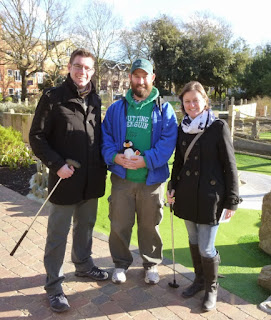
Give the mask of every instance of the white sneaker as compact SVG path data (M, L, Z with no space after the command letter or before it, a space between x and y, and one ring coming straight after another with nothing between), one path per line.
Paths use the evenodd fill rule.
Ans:
M150 268L151 269L145 270L145 282L149 284L157 284L159 281L160 280L157 268L157 266L155 265Z
M112 276L112 282L116 284L118 284L125 283L126 281L126 272L128 271L122 268L115 268Z

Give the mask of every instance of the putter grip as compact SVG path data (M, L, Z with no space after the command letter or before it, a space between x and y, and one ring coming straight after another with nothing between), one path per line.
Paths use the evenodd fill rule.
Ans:
M10 256L13 256L19 246L28 232L28 230L26 230L21 237L17 243L12 251L11 250Z

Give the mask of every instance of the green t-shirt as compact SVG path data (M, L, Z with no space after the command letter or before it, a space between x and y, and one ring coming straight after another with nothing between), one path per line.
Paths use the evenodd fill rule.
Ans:
M134 148L140 151L143 157L145 150L149 150L151 147L152 121L151 117L153 109L155 99L158 97L159 93L157 89L154 86L148 98L143 101L137 102L132 98L132 91L130 90L126 93L126 98L128 102L127 118L127 124L126 139L132 141ZM136 170L131 170L127 169L126 179L131 181L145 184L148 172L147 166Z

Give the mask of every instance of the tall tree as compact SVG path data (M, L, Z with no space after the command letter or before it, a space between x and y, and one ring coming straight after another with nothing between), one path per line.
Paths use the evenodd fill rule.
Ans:
M56 40L59 35L67 9L67 7L63 1L55 0L0 0L0 25L1 23L0 35L3 45L0 49L3 58L2 63L16 66L20 73L22 81L22 100L24 101L27 95L27 80L32 74L43 70L43 64L48 55L49 49L49 45L52 41Z
M140 57L151 61L151 55L153 46L153 42L151 37L152 33L152 21L148 20L140 20L137 24L132 30L123 30L121 34L121 41L120 39L121 47L121 52L120 58L122 61L126 61L131 64L135 60Z
M74 31L80 37L75 40L80 46L87 47L94 55L96 59L95 73L97 90L99 91L100 87L100 82L102 74L102 66L106 58L107 60L113 59L116 55L116 50L119 43L122 23L122 19L119 15L114 13L114 8L105 1L97 0L93 0L85 6L76 21L77 26Z
M197 80L203 83L205 86L214 87L216 92L221 96L228 88L236 84L237 77L247 60L248 53L248 49L244 41L240 39L234 40L230 27L222 20L211 16L205 13L196 13L189 22L183 25L185 35L180 42L180 50L182 53L178 62L182 67L178 67L178 75L175 81L179 81L187 80L190 73L192 80ZM188 48L188 43L192 47ZM185 80L183 75L186 75Z
M250 98L258 96L262 97L266 95L267 96L271 97L271 85L270 87L271 79L271 44L266 44L266 47L258 47L256 52L249 65L248 64L241 80L242 85L241 86L245 92L248 98Z
M152 23L151 27L152 33L151 32L152 44L152 51L151 55L155 65L156 75L156 85L160 91L161 95L166 94L171 94L173 90L175 67L176 69L176 61L178 60L180 52L178 44L180 40L181 33L178 28L178 27L172 19L164 15Z

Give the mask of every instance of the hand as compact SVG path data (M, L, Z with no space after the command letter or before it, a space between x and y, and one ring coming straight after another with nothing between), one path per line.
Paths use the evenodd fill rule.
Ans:
M166 194L167 198L167 202L170 204L173 204L175 201L174 194L175 196L175 191L173 188L170 193L168 190Z
M143 156L131 156L130 159L132 161L131 165L134 165L136 169L142 168L146 167L146 164Z
M126 158L124 154L117 154L115 158L115 163L116 163L127 169L136 170L140 168L146 167L146 165L143 157L141 156L133 156L129 159Z
M229 219L236 213L234 212L236 211L227 209L225 217L225 219Z
M128 159L126 158L124 154L117 154L115 158L114 162L123 167L127 169L136 169L134 164Z
M70 178L73 174L75 170L73 166L68 166L68 164L66 164L60 168L57 172L57 175L61 178L63 179Z

